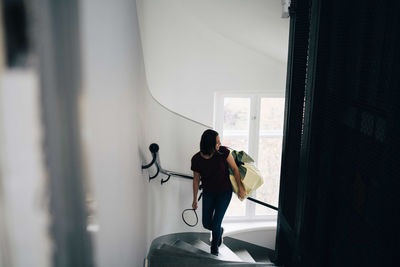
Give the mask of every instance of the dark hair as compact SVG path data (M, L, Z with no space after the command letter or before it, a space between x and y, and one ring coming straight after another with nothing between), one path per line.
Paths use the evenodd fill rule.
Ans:
M200 146L200 151L205 155L211 155L214 151L215 153L216 141L216 137L219 135L218 132L217 132L213 130L209 129L205 131L204 132L201 137Z

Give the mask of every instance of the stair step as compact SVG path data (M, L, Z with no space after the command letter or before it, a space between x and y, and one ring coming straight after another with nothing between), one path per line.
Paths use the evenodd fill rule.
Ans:
M201 240L200 239L196 239L192 241L191 240L190 244L195 247L205 252L210 254L210 246Z
M235 250L234 253L240 258L244 261L247 262L252 262L252 263L256 262L246 249L242 248L244 249Z
M237 256L233 251L229 249L226 245L222 244L219 248L219 254L217 258L221 260L228 261L236 261L240 262L243 260ZM210 246L204 242L199 239L192 241L191 244L192 245L197 248L208 253L210 253Z
M181 240L177 240L173 245L175 247L185 250L189 252L193 252L193 253L216 259L218 259L217 256L215 256L211 254L210 253L196 247L186 242Z
M247 267L268 267L271 265L262 264L258 263L238 262L230 262L224 261L214 262L210 262L210 259L204 258L200 259L180 257L177 257L173 255L160 255L150 261L148 267L204 267L208 266L208 267L212 266L214 267L218 266Z
M224 237L224 244L220 248L220 252L218 257L210 254L210 244L209 240L210 234L202 232L186 232L184 233L178 233L170 234L158 237L152 242L147 256L148 262L148 267L176 267L181 266L185 267L202 266L235 266L239 267L262 266L276 266L269 259L274 257L274 251L270 249L230 237ZM249 262L250 258L242 252L244 248L256 262ZM237 251L238 255L234 254ZM235 259L231 260L233 256Z
M206 257L202 255L187 251L183 249L179 248L167 244L163 244L160 248L154 250L152 254L150 255L151 261L152 263L156 259L160 258L160 256L164 257L165 258L170 257L172 262L176 263L177 262L188 262L193 260L205 263L217 263L221 262L220 259L216 258Z
M223 243L219 248L219 256L222 256L222 258L231 261L237 261L241 262L244 261L230 249L225 245Z
M153 250L153 253L149 257L149 267L182 267L205 266L227 266L246 267L265 266L267 265L256 263L241 262L227 261L222 261L218 259L214 259L198 255L194 253L185 251L176 247L170 245L164 244L160 248Z
M204 251L204 250L199 249L188 243L181 240L177 240L173 245L174 246L180 248L184 250L198 254L203 255L206 257L208 257L216 259L220 259L220 258ZM247 262L255 263L255 261L246 249L240 249L234 252L242 261ZM209 246L206 247L209 248Z
M237 239L229 237L224 237L224 243L228 246L230 247L233 252L239 251L245 248L247 251L256 262L266 263L268 264L272 264L270 258L273 258L274 254L274 251L270 249L260 246L244 241Z

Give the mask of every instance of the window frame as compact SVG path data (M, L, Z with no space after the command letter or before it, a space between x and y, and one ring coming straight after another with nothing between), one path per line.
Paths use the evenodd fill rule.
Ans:
M258 156L260 136L260 126L261 98L285 98L284 92L216 92L214 100L214 129L219 132L223 140L223 133L224 99L227 98L250 98L250 105L248 137L248 153L252 156L256 163L258 162ZM251 201L246 201L245 216L226 216L224 220L227 222L254 221L277 221L277 215L256 215L256 206L257 204ZM275 137L279 136L283 139L283 128L279 135L278 131L266 131L266 135L262 136Z

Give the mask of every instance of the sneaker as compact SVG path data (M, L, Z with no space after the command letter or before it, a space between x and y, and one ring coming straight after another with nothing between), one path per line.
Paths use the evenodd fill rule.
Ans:
M220 238L218 243L218 247L220 247L223 241L223 237L224 229L225 228L221 227L221 233Z
M216 255L214 256L218 256L219 252L219 251L218 247L211 246L211 254Z

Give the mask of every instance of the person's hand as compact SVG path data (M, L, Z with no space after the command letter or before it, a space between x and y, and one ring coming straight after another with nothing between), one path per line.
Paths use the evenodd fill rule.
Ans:
M193 199L192 207L195 211L198 207L198 204L196 198L194 201Z
M239 187L238 196L240 200L243 200L245 198L246 194L246 192L243 185L241 184Z

